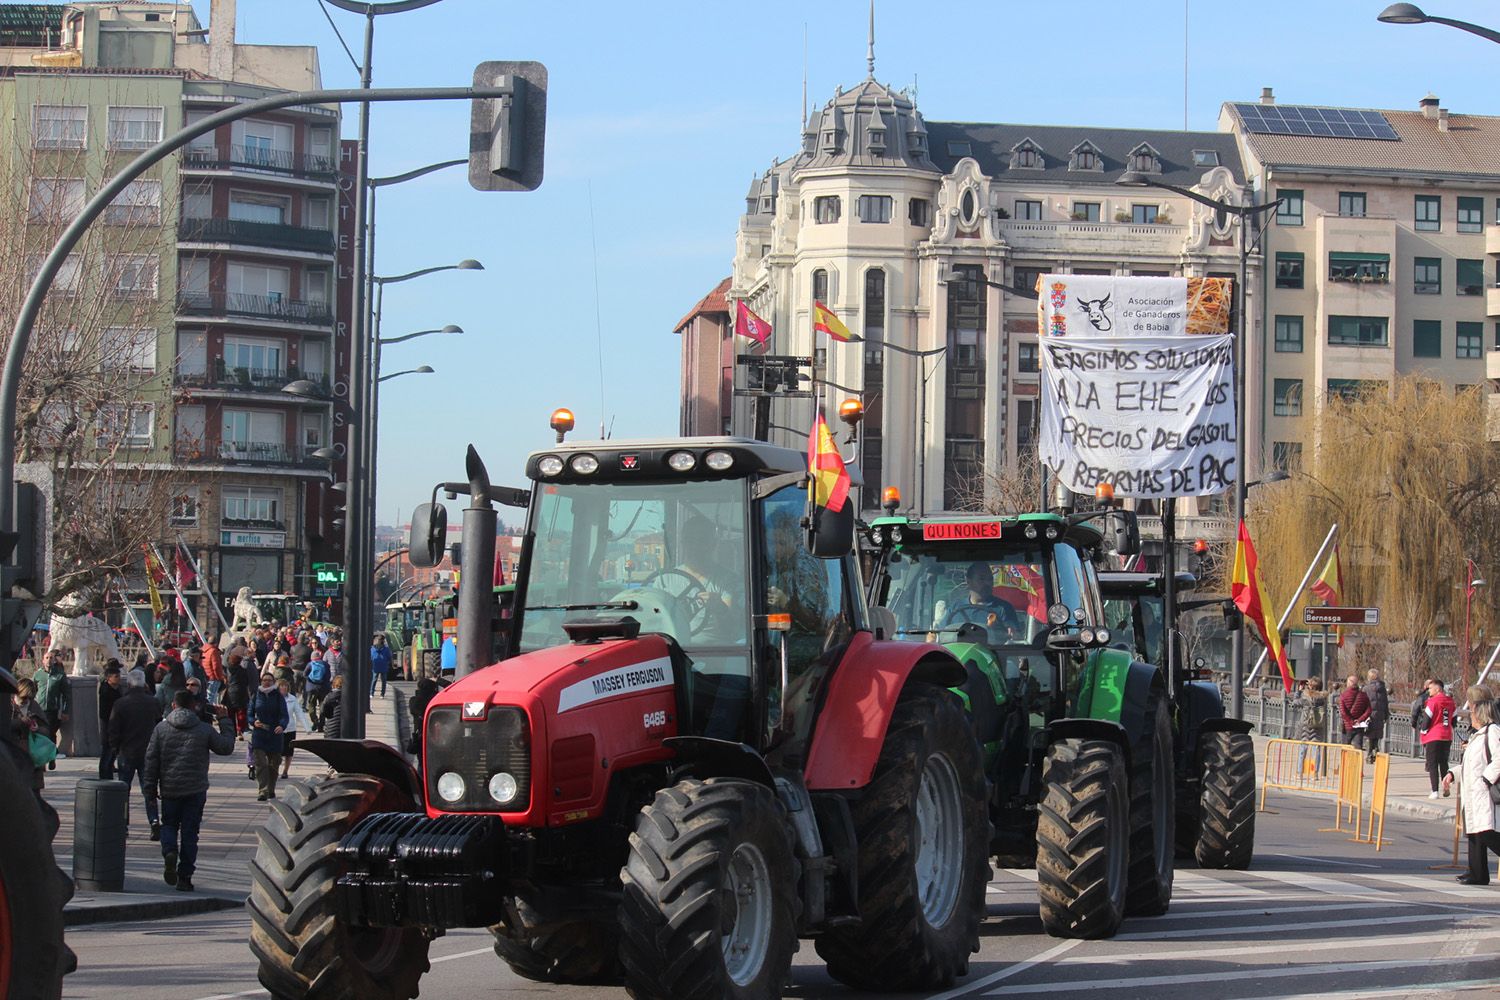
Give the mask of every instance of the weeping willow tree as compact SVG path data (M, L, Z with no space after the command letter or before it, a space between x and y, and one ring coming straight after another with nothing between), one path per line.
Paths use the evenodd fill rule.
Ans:
M1380 607L1380 625L1359 630L1361 664L1387 666L1402 689L1440 665L1433 663L1434 646L1463 641L1466 559L1476 562L1476 575L1500 583L1500 500L1494 493L1500 481L1500 453L1488 438L1486 393L1478 388L1451 395L1431 380L1399 379L1389 392L1372 392L1350 399L1333 396L1324 401L1311 419L1312 458L1287 481L1252 492L1248 518L1270 595L1279 608L1284 607L1331 525L1337 522L1347 605ZM1489 632L1491 602L1482 588L1475 593L1472 633ZM1296 596L1290 622L1300 624L1304 606L1322 602L1308 591Z

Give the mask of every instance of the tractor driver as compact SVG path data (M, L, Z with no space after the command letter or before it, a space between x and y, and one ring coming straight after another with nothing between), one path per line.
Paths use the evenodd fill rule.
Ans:
M686 607L682 624L688 632L678 640L685 641L690 637L735 641L739 636L735 616L731 610L735 595L725 583L714 558L718 542L713 524L704 515L692 514L684 523L679 535L679 560L676 565L657 574L648 584L683 602Z
M1013 640L1020 631L1020 623L1014 608L994 594L994 576L989 563L978 560L968 566L965 580L968 591L965 599L951 602L938 626L940 630L955 629L966 624L980 625L986 628L991 642L1004 642Z

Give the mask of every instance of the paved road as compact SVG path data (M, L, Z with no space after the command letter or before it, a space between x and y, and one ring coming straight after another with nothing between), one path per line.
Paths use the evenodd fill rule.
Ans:
M1179 871L1171 912L1164 917L1130 920L1116 939L1097 943L1048 939L1037 920L1033 873L1025 870L998 870L990 889L989 916L969 978L939 998L1049 996L1091 990L1102 1000L1117 998L1322 998L1500 996L1500 884L1487 888L1458 886L1449 871L1428 870L1449 857L1452 831L1439 822L1389 818L1386 832L1394 841L1381 852L1345 842L1342 835L1316 832L1331 816L1323 802L1289 798L1260 819L1256 863L1248 873ZM168 920L74 928L68 938L80 957L80 970L66 982L65 996L87 1000L202 1000L262 996L245 942L248 922L241 910ZM422 983L422 994L460 1000L547 997L611 1000L625 996L620 989L544 987L518 979L494 957L483 931L448 934L433 945L434 969ZM854 997L826 976L812 947L805 941L794 966L789 998Z

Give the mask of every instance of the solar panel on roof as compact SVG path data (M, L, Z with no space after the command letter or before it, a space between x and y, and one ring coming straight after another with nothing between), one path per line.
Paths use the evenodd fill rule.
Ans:
M1256 134L1302 135L1399 141L1400 137L1382 113L1374 111L1306 106L1235 104L1235 108L1248 132Z

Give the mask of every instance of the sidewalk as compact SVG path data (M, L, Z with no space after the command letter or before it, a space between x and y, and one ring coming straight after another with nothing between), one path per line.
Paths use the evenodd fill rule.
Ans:
M138 785L132 787L124 892L78 892L65 908L66 926L171 917L243 906L250 889L250 863L257 847L257 832L269 806L256 800L256 784L247 778L244 740L229 757L211 756L208 801L203 820L194 892L183 893L166 886L162 879L162 858L159 844L151 841ZM63 759L46 776L45 798L57 809L62 823L53 845L60 868L72 874L74 786L78 779L97 777L98 759L92 757ZM385 698L375 698L367 723L367 737L399 746L398 730L405 712L405 697L393 683ZM326 764L300 747L294 755L290 773L293 778L306 778L324 772ZM322 738L315 734L307 738L309 742Z
M1429 799L1430 783L1422 760L1401 756L1391 756L1387 791L1387 810L1392 813L1414 818L1450 824L1454 822L1454 798ZM1257 733L1254 737L1256 750L1257 782L1259 787L1265 759L1265 749L1269 738ZM1270 800L1281 794L1311 794L1276 788L1270 794ZM1371 769L1367 763L1365 799L1368 803L1370 793L1369 780ZM1454 763L1461 759L1461 751L1454 747ZM1329 799L1325 794L1314 797Z

